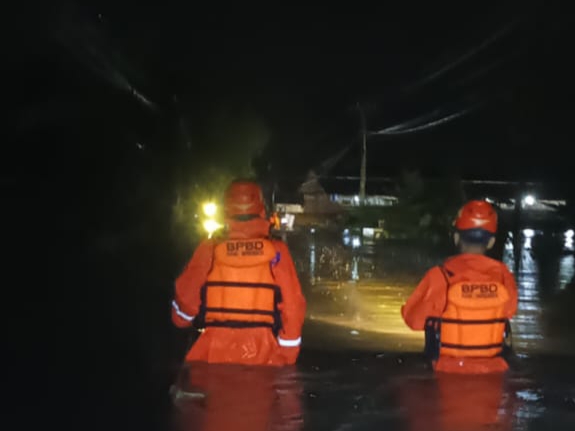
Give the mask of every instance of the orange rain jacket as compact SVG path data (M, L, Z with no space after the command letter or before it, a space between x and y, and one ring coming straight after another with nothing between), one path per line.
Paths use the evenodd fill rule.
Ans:
M441 267L430 268L400 311L405 322L412 330L424 330L428 318L433 317L447 319L447 323L442 323L442 344L446 343L456 348L441 348L439 358L434 364L434 370L455 373L482 373L501 372L509 369L506 362L499 354L499 349L465 349L464 346L493 344L500 342L504 324L502 320L511 318L516 313L518 297L515 279L504 263L483 255L469 254L460 254L446 260ZM460 292L471 289L470 293L461 293L456 299L455 290L449 287L458 287ZM484 320L487 324L469 324L470 320ZM487 286L487 292L481 291L480 285ZM496 290L499 286L499 293L489 291Z
M285 243L268 237L269 221L264 219L256 219L248 221L229 221L229 230L226 238L205 240L198 246L186 268L176 281L175 297L172 303L172 320L175 325L182 328L191 326L196 318L204 320L206 327L186 355L186 361L282 366L295 363L300 351L301 333L306 311L306 303L290 252ZM262 255L248 249L254 243L265 244ZM237 243L246 249L237 255ZM241 267L246 262L258 263L254 266ZM281 328L275 325L281 322Z

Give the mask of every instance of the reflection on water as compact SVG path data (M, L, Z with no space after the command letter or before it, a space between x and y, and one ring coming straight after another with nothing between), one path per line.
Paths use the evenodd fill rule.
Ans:
M359 256L353 256L352 261L351 280L355 281L359 280L360 277L359 272Z
M563 290L567 285L573 279L575 275L575 256L572 254L565 256L561 257L559 265L559 289Z
M309 258L310 278L310 282L315 285L316 269L316 253L315 238L316 237L312 236L311 237L309 248Z
M254 368L235 366L194 366L180 375L179 386L188 396L180 396L175 403L175 431L260 430L322 431L343 430L373 430L377 429L425 431L536 430L568 431L575 425L575 374L569 364L550 361L538 363L538 368L528 370L530 374L513 370L510 375L472 376L434 374L416 355L377 354L309 352L301 357L298 366L278 369L266 367Z
M202 364L198 363L182 370L177 382L174 399L175 407L174 429L178 431L222 431L226 430L245 431L267 431L271 430L300 431L303 426L302 396L304 379L294 367L250 367L235 365Z
M537 288L537 266L531 254L532 242L534 231L530 229L525 229L522 233L522 237L518 243L522 245L521 253L517 253L514 247L512 234L510 234L507 240L503 257L503 261L513 273L517 268L520 272L515 272L519 296L518 310L516 316L512 319L513 345L514 349L518 352L523 352L540 345L543 335L543 330L541 326L542 316L542 309ZM515 262L518 257L520 262Z

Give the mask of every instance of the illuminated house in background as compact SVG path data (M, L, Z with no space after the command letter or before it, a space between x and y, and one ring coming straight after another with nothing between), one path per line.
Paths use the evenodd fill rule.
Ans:
M331 214L344 212L346 207L352 207L361 205L358 193L359 187L359 179L355 178L323 178L318 176L311 170L305 182L300 186L299 191L303 197L303 213L323 214L327 213ZM365 206L390 206L394 205L398 202L398 198L393 194L394 186L394 182L386 179L372 179L367 181L367 191L365 201Z

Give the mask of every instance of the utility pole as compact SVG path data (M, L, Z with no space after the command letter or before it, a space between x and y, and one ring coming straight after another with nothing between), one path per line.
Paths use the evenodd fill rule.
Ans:
M366 153L367 147L366 143L367 139L366 120L364 111L360 103L358 101L357 106L360 115L361 133L361 142L362 148L361 157L360 180L360 188L359 193L361 206L365 205L366 185Z

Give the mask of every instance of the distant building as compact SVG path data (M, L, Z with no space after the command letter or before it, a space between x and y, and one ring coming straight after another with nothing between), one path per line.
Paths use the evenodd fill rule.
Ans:
M311 171L306 180L300 187L299 191L303 195L304 209L304 213L333 213L344 212L347 207L354 207L360 205L359 190L359 179L355 178L324 178L320 177ZM399 198L394 194L395 188L395 183L387 179L371 179L367 181L365 203L366 206L391 206L397 204Z
M320 184L319 178L314 171L310 171L306 180L300 187L299 191L303 196L303 212L313 214L337 214L346 211L340 203L332 201L329 194L325 191L324 187Z
M365 197L365 206L391 206L397 204L398 200L397 196L385 195L369 195ZM360 199L358 194L342 194L334 193L329 195L330 200L343 206L347 207L360 206Z
M302 205L301 204L293 203L276 203L275 206L275 211L279 213L287 213L296 214L303 213L304 209Z

